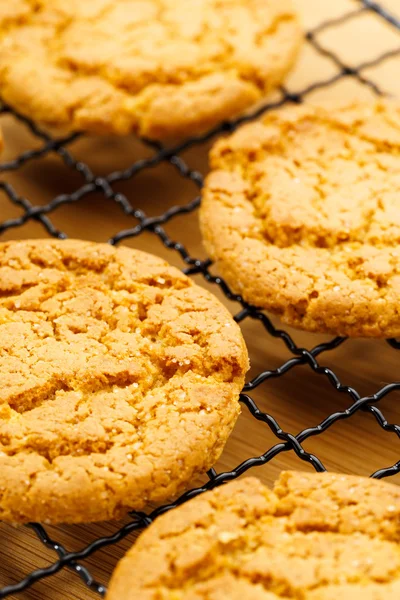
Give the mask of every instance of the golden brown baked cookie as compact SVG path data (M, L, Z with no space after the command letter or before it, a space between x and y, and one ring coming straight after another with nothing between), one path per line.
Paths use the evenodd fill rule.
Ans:
M291 0L134 0L13 0L0 7L0 89L4 100L22 113L47 126L100 133L126 134L133 131L150 138L179 138L203 131L223 120L241 113L280 83L294 62L301 40L301 30Z
M352 476L283 472L271 492L254 477L233 482L198 497L158 518L117 566L110 585L107 600L270 600L281 598L307 600L398 600L400 592L400 489L396 486L375 480Z
M131 509L140 510L150 502L163 502L181 492L195 475L206 471L219 456L239 413L238 398L248 364L246 349L239 329L226 309L208 292L197 286L179 271L157 257L131 249L79 241L38 240L0 244L0 520L13 521L87 522L119 517Z
M205 246L232 288L248 302L279 315L284 323L307 330L350 336L390 337L400 335L400 206L397 192L400 182L400 104L381 100L368 103L353 102L327 107L293 107L268 114L262 121L244 127L233 135L217 143L211 153L211 173L206 183L200 217Z

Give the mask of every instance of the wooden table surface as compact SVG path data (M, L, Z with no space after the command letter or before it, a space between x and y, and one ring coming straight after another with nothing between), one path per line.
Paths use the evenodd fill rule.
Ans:
M331 413L351 405L349 396L335 391L325 376L314 373L308 365L296 367L279 379L269 379L252 394L262 410L272 414L284 430L295 434L306 427L318 424ZM367 475L400 459L400 442L395 435L380 428L371 414L360 412L349 420L338 422L322 435L306 440L304 448L318 456L329 470ZM400 355L383 341L348 341L337 349L321 356L320 363L333 369L343 383L352 386L362 395L370 395L387 383L400 379L398 372ZM317 39L327 50L335 52L343 63L352 66L400 49L400 31L369 10L346 21L321 31ZM105 241L114 234L135 224L134 219L125 215L116 204L98 195L92 195L78 204L62 206L51 215L52 222L71 237ZM196 196L197 191L193 183L182 179L171 165L163 164L151 170L147 170L127 183L115 185L115 189L126 194L133 206L143 208L148 215L159 215L172 205L185 203ZM79 175L68 169L58 156L50 155L43 159L30 161L17 172L6 173L1 177L11 183L19 194L28 198L34 204L44 204L59 194L77 189L81 183ZM0 524L0 587L18 581L35 568L42 567L54 561L54 553L44 548L28 528ZM76 158L84 159L96 173L103 174L128 165L143 156L149 156L153 153L134 139L85 138L71 145L70 149ZM257 422L245 409L217 467L218 471L231 469L247 457L261 455L277 441L267 426ZM249 377L260 371L277 368L291 356L281 340L265 335L259 323L247 319L242 326L253 365ZM329 57L320 55L306 42L299 63L286 82L286 88L295 93L315 81L325 81L339 73L339 68ZM15 597L27 599L86 599L97 597L83 586L76 574L65 569L57 575L42 581ZM313 28L326 19L336 18L361 6L356 0L297 0L306 30ZM48 527L48 532L69 550L79 549L97 537L113 533L121 524L103 523L89 526ZM400 53L362 70L361 75L376 84L385 94L400 94ZM171 237L184 243L192 256L204 258L197 221L197 213L173 219L165 228ZM8 115L0 118L6 141L5 161L27 149L39 146L25 128ZM316 101L346 96L372 97L371 88L352 77L345 77L332 86L316 88L305 100ZM86 562L95 578L106 584L116 562L133 541L131 536L121 543L98 552ZM252 471L267 484L271 483L282 469L310 469L310 464L301 461L292 451L280 454L268 464ZM180 268L183 264L177 253L164 248L157 236L146 233L123 243L161 255ZM389 424L400 422L400 392L394 392L379 403ZM3 240L44 236L43 227L38 222L30 222L22 227L9 229L3 236ZM191 167L207 172L207 146L185 152L184 157ZM0 194L0 221L19 216L22 210ZM328 338L289 330L298 345L310 348ZM382 0L382 5L400 18L400 0ZM216 285L209 287L226 303ZM239 306L227 303L233 313ZM400 476L391 479L400 482Z

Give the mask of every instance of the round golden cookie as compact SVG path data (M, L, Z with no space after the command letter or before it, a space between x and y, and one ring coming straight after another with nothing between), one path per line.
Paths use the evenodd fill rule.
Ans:
M256 600L276 600L282 598L305 600L397 600L400 596L400 489L395 485L353 476L287 472L281 474L272 491L253 478L233 482L202 495L159 517L141 536L138 541L118 565L112 578L106 600Z
M302 37L300 26L291 0L129 0L36 0L13 0L0 6L0 88L3 99L20 112L49 127L104 133L125 134L132 132L151 138L180 138L206 130L224 119L238 115L280 84L295 60Z
M400 104L380 100L368 103L353 102L327 107L292 107L268 114L262 121L244 127L231 136L217 143L211 153L211 173L206 183L200 217L205 246L229 284L250 303L279 315L284 323L313 332L323 332L345 336L388 337L400 335L400 204L398 198L400 179Z
M0 244L0 520L16 522L37 521L57 523L87 522L120 517L131 509L140 510L150 502L164 502L181 492L197 474L205 472L217 460L239 414L238 398L248 365L246 349L239 329L228 312L213 295L194 284L189 278L157 257L131 249L80 241L35 240Z

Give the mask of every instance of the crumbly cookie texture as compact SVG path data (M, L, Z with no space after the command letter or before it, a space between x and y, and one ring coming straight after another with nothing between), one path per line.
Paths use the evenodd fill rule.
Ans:
M217 460L239 414L238 398L248 366L247 354L240 330L227 311L212 294L195 285L191 280L159 258L134 250L78 241L35 240L0 244L0 521L86 522L120 517L130 509L142 510L149 502L163 502L181 492L197 474L204 472Z
M400 103L379 100L371 103L350 102L346 104L321 107L302 106L289 108L269 114L262 121L244 127L233 135L217 143L211 153L211 173L206 183L200 217L205 246L232 288L249 302L279 315L284 323L307 330L348 336L389 337L400 335L400 206L397 196L400 179Z
M307 600L396 600L400 597L400 489L392 484L353 476L283 472L271 491L254 477L233 482L198 497L160 517L154 522L117 566L106 600L135 600L272 600L280 598Z
M301 29L291 0L183 0L47 0L14 0L0 7L0 88L3 99L22 113L47 126L100 133L126 134L133 131L150 138L182 138L205 130L225 119L240 114L281 82L295 60L302 39Z

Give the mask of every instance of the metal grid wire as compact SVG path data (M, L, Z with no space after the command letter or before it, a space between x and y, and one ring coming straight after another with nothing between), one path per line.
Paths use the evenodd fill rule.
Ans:
M10 113L27 127L42 143L38 149L25 151L14 160L0 163L0 189L9 201L23 209L21 216L0 223L0 233L19 227L32 220L40 223L47 234L60 239L68 236L53 225L50 217L60 206L76 203L93 193L101 193L105 199L116 203L128 217L133 217L136 224L130 228L117 233L108 241L115 245L125 239L135 237L146 231L158 237L166 247L178 253L186 266L185 271L188 275L201 274L206 281L219 286L225 295L240 306L235 318L239 323L247 319L259 320L266 336L278 337L286 346L293 356L278 368L261 372L246 384L239 400L254 418L264 423L277 438L277 442L260 456L250 457L230 472L217 473L213 468L208 474L209 480L204 486L186 492L173 504L156 509L150 514L132 513L130 522L110 536L97 539L78 552L70 552L60 544L50 538L44 527L38 524L30 524L40 541L56 554L55 562L44 568L33 571L19 582L0 589L0 599L17 594L38 581L53 575L64 568L68 568L83 580L86 586L102 597L106 594L106 587L94 580L89 570L79 563L102 548L117 543L130 533L148 526L157 516L206 490L238 477L253 467L263 465L282 452L293 451L300 460L309 462L317 471L326 470L320 459L303 448L302 443L312 436L320 435L338 421L348 419L360 411L371 413L383 430L400 436L400 425L389 424L377 403L400 386L400 381L386 385L373 395L362 397L354 388L343 385L335 373L319 363L319 358L324 352L335 349L347 340L339 337L308 350L297 346L289 334L274 327L267 316L233 293L222 278L212 275L209 269L211 262L195 259L181 243L172 240L162 226L179 215L196 211L200 203L198 196L184 206L173 206L157 217L150 217L141 209L134 208L125 195L114 191L113 185L118 182L132 179L139 173L165 162L172 164L181 177L193 181L200 190L203 184L202 174L189 168L180 155L185 150L211 139L220 134L234 131L240 125L286 103L300 103L315 89L328 87L341 79L354 78L379 96L382 92L374 82L363 76L362 71L367 67L378 65L390 56L400 55L400 22L381 5L370 0L359 0L359 6L340 17L322 23L306 34L306 39L318 53L330 59L339 69L337 74L327 80L314 82L305 89L294 94L282 89L283 95L279 101L266 104L255 113L222 124L205 134L190 139L172 148L144 140L154 153L150 158L139 160L124 170L113 172L103 177L96 176L86 164L75 159L67 147L82 134L55 139L42 131L28 119L18 114L8 105L0 105L0 114ZM306 365L340 393L348 396L348 408L330 415L316 426L305 429L295 436L282 430L273 416L261 411L249 394L268 379L280 377L298 365ZM372 14L399 30L399 48L354 67L345 63L334 53L323 47L318 40L318 35L324 30L338 26L365 13ZM82 178L82 185L74 193L58 195L47 204L38 206L19 196L15 189L3 177L7 172L15 171L32 159L39 159L53 153L58 155L69 169L76 171ZM384 467L371 475L378 479L400 473L400 461L393 465ZM400 342L392 339L386 341L395 350L400 350Z

